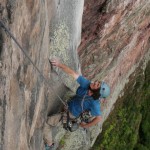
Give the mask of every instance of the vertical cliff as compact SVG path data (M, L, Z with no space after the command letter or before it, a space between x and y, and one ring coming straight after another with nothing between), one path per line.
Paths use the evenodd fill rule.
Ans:
M66 89L57 76L53 73L51 73L51 69L47 58L56 56L61 58L63 62L64 62L76 70L78 69L78 59L76 50L80 42L83 5L83 1L59 1L27 0L20 1L14 0L2 0L0 3L0 19L16 38L16 39L31 59L53 88L52 91L51 87L46 85L43 78L11 38L1 27L0 30L0 61L1 65L0 72L0 129L0 149L6 150L11 149L15 150L19 149L26 150L31 149L40 150L44 148L42 131L44 123L49 113L57 112L56 108L60 107L62 105L57 96L57 94L61 97L65 94Z
M146 64L149 59L150 48L150 2L146 1L132 0L134 1L124 0L119 1L115 0L104 0L100 1L92 0L58 0L0 0L0 19L13 34L34 63L39 69L51 86L47 86L43 78L31 63L25 56L16 44L4 30L0 26L0 130L0 149L9 150L7 149L18 150L41 150L44 148L42 131L44 123L48 114L55 113L61 108L62 104L59 100L58 96L63 97L68 88L61 82L63 81L67 86L73 90L76 85L67 75L62 73L60 70L56 70L57 74L51 70L48 60L48 58L59 57L65 63L77 71L82 70L83 75L90 79L106 80L111 85L111 95L106 104L102 104L103 116L103 121L106 119L119 95L128 81L128 77L136 68L142 59ZM94 143L97 136L101 130L102 123L90 129L86 133L81 129L73 133L65 133L63 129L59 129L59 133L55 137L56 142L61 141L59 147L66 150L87 149ZM54 90L50 89L52 85Z
M1 60L2 64L1 71L1 104L2 112L1 141L1 145L2 149L38 149L42 149L43 145L42 138L42 126L45 119L47 113L47 109L46 105L47 101L47 89L42 79L36 70L8 34L7 34L1 29L3 41L2 45L1 54ZM10 30L34 62L46 77L48 77L48 62L46 61L49 53L49 27L48 27L50 19L48 18L47 5L47 1L18 1L12 0L5 1L5 0L1 2L2 9L3 8L1 16L2 19L5 24Z

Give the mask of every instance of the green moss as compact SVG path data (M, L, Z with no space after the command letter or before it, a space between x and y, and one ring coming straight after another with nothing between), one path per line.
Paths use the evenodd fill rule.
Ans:
M65 144L65 137L62 137L61 141L60 139L59 147L63 147Z

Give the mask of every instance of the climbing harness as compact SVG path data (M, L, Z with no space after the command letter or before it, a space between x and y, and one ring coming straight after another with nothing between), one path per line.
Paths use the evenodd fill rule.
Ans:
M81 104L82 113L79 115L79 117L72 119L69 115L69 110L67 110L67 111L63 113L62 117L62 121L63 127L64 129L71 132L76 131L79 127L79 123L83 122L88 123L91 117L92 117L89 111L85 110L84 111L83 104L86 99L85 99L86 97L87 91L83 97L82 96ZM79 96L78 97L80 100L81 96L77 95L75 96Z
M62 118L62 120L63 128L68 131L72 132L76 131L79 127L79 123L78 123L76 118L71 118L69 115L69 110L67 110L67 111L63 113Z
M7 32L14 41L18 46L20 49L28 59L34 67L38 72L42 78L43 78L45 83L50 87L55 94L65 107L68 107L66 104L55 91L52 87L50 83L49 84L49 80L46 79L42 73L31 59L26 52L21 46L14 36L13 35L7 28L3 23L4 22L0 21L0 27L2 27L3 28L5 32Z

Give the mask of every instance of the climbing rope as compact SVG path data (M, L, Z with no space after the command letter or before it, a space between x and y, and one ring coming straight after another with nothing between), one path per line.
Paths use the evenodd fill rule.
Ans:
M3 28L5 32L7 32L14 41L18 46L20 49L28 59L34 67L38 72L42 78L43 78L45 82L52 90L58 98L63 104L63 105L67 107L67 105L60 97L52 87L48 80L46 79L42 73L31 59L26 52L21 46L14 36L13 35L7 28L1 20L0 23L0 27L2 27Z

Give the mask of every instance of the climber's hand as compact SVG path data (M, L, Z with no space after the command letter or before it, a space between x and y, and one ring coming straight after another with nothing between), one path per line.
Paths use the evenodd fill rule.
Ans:
M59 67L61 67L61 65L62 65L58 59L53 59L51 61L50 59L50 63L54 66Z
M54 66L61 68L64 72L71 76L76 80L79 76L79 74L64 64L62 63L57 59L53 59L51 60L50 61L51 65Z

